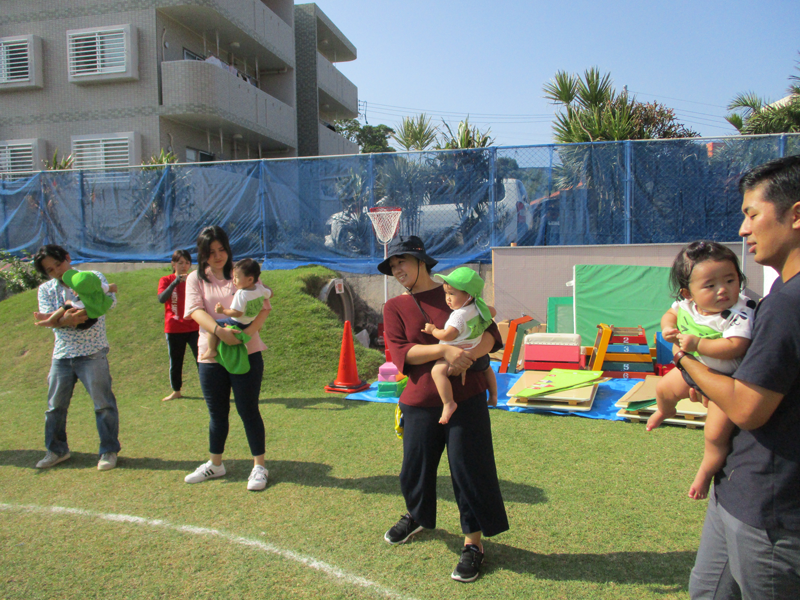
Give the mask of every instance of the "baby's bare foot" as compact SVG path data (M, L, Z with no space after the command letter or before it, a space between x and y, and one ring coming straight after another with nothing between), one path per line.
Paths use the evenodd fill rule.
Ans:
M443 408L442 415L439 421L440 424L447 424L450 418L457 408L457 404L454 402L449 402L451 403L444 404Z

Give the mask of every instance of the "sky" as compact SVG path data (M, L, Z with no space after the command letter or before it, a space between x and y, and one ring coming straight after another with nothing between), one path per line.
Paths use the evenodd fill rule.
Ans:
M358 59L335 65L358 89L362 123L397 126L404 117L426 112L439 125L443 119L453 127L466 117L483 131L489 128L497 146L552 144L552 122L556 107L544 98L543 87L559 70L581 74L591 66L610 73L618 92L625 86L641 102L656 101L674 110L680 121L703 136L716 137L737 133L724 119L727 104L739 93L753 91L771 102L783 98L800 59L800 0L637 0L554 0L316 0L319 7L356 47Z

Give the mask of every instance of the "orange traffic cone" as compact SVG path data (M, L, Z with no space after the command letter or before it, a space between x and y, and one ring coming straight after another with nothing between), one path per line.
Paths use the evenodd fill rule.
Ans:
M337 393L355 393L369 388L369 384L359 378L356 363L356 359L350 322L345 320L337 378L324 388L326 392Z

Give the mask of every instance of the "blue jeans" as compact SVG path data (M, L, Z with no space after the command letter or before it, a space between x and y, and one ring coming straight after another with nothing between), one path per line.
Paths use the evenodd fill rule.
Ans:
M69 450L66 431L67 414L76 382L80 379L93 401L96 418L96 425L100 439L99 454L110 452L119 452L120 444L118 440L119 418L116 400L111 388L111 377L107 359L108 347L90 355L66 359L52 359L51 368L48 378L49 385L48 396L48 409L45 416L45 444L47 449L58 455L65 455Z
M255 352L248 355L250 367L249 373L239 375L230 373L218 363L198 363L200 385L209 411L209 453L223 455L229 430L230 399L232 390L237 411L242 420L252 456L259 456L265 454L265 429L259 409L259 398L264 366L261 352Z

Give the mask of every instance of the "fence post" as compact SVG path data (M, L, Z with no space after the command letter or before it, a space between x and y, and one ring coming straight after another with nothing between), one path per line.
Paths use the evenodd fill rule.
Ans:
M368 180L368 208L371 208L375 206L374 193L374 154L370 153L368 156L367 174ZM376 250L376 240L375 235L369 235L370 245L370 256L375 258Z
M80 236L81 242L81 251L85 252L86 222L85 198L84 191L84 171L80 170L78 173L79 177L79 197L81 212L81 232Z
M40 180L40 193L39 218L43 221L44 229L44 237L42 243L45 245L50 243L49 232L50 229L48 225L49 221L46 217L45 212L46 207L45 196L45 172L40 172L39 176Z
M779 157L782 158L785 156L786 146L786 134L782 133L779 138Z
M626 172L625 179L625 244L631 244L632 194L632 178L631 174L632 142L628 140L624 142L625 156L625 168Z
M8 233L9 226L7 222L7 201L5 193L0 193L2 197L3 221L2 221L4 233L5 240L3 248L7 250L10 248L10 241ZM6 187L6 183L4 179L0 179L0 192L5 192Z
M258 175L258 187L259 207L261 223L261 241L263 258L262 262L266 262L267 246L267 239L268 235L267 220L268 209L267 204L267 195L265 181L265 174L266 164L265 160L261 160L258 165L259 172Z
M489 149L489 167L490 201L491 247L497 246L496 217L496 180L497 176L496 169L496 157L497 149L493 147Z
M167 249L173 249L172 238L173 221L172 219L174 195L172 169L171 164L167 164L164 179L164 185L166 229Z

